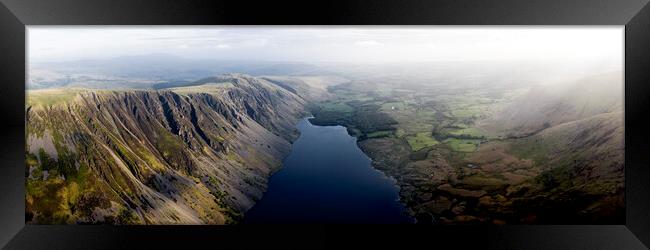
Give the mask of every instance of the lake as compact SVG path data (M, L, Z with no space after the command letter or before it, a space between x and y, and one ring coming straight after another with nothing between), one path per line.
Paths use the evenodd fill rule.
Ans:
M394 181L371 166L371 159L363 153L356 143L356 138L349 135L343 126L314 126L305 117L296 125L302 135L293 143L292 152L284 159L282 168L270 177L268 189L261 200L245 214L243 223L256 224L316 224L325 223L348 224L381 224L414 223L413 219L406 214L406 208L399 202L398 189Z

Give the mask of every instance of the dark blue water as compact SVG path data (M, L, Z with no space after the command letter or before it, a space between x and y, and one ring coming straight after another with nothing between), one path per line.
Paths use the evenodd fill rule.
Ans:
M333 223L376 224L413 223L413 219L406 215L404 205L398 201L398 190L393 181L371 166L371 161L358 147L355 138L348 135L345 128L341 126L314 126L306 118L296 124L301 133L300 137L294 142L292 151L284 161L283 167L270 178L268 189L261 200L245 214L244 223L302 224L307 223Z

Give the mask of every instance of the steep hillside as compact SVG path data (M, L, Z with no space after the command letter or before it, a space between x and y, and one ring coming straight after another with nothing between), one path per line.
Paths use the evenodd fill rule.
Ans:
M624 128L622 111L595 115L591 117L565 123L545 129L529 137L487 143L481 147L467 159L467 163L475 167L456 180L455 186L472 190L479 189L488 189L497 190L479 198L477 211L490 211L491 216L507 221L523 223L531 223L535 222L556 224L573 223L592 223L617 224L624 220Z
M529 135L547 128L567 122L588 118L603 113L623 111L623 72L611 72L574 81L558 83L557 84L536 86L499 112L491 119L478 123L487 130L492 130L510 137L519 137Z
M27 222L37 224L62 223L169 224L220 224L236 222L262 195L266 187L268 176L280 166L282 158L288 154L291 142L297 135L293 125L303 113L304 100L297 95L265 80L237 74L230 74L202 80L200 85L153 91L136 91L62 90L51 93L29 92L26 110L26 198Z
M263 76L262 78L303 97L311 102L320 101L332 97L331 93L327 92L328 87L344 83L351 81L342 77L330 76Z
M500 191L481 198L477 206L509 221L517 218L520 222L565 223L619 223L624 220L624 118L621 71L594 76L577 81L551 86L536 87L508 106L494 117L482 122L481 127L503 135L505 139L482 144L465 162L475 168L458 180L456 185L471 189L488 187ZM489 178L501 181L486 185ZM480 177L481 182L476 182L476 176Z

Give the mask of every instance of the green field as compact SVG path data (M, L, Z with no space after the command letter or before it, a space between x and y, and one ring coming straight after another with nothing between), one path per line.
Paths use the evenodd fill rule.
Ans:
M444 141L446 144L450 146L452 150L460 152L471 152L475 151L477 147L481 140L475 139L463 139L449 138Z
M454 135L465 135L474 137L478 137L482 136L481 132L478 129L474 128L466 128L462 129L449 132L449 134Z
M328 112L336 112L349 113L354 111L354 108L344 102L326 102L319 106L323 111Z
M427 147L433 146L439 144L439 142L432 137L430 132L420 132L422 133L418 133L414 136L408 136L406 137L408 142L410 146L413 151L417 151Z
M405 102L386 102L381 105L381 110L390 112L391 111L395 111L406 110L408 106Z

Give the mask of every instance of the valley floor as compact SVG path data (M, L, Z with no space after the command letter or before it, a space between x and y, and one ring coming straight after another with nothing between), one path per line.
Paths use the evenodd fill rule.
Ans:
M490 127L492 118L522 95L523 90L434 88L384 87L379 83L370 89L361 82L338 85L329 89L334 97L311 106L315 125L345 125L350 134L359 138L359 146L371 157L376 168L396 178L401 189L400 197L420 223L449 224L567 224L578 223L615 224L624 221L624 193L622 147L622 112L603 113L583 119L555 124L541 124L539 129L521 129L522 133L516 134L517 130L511 129L504 133Z

